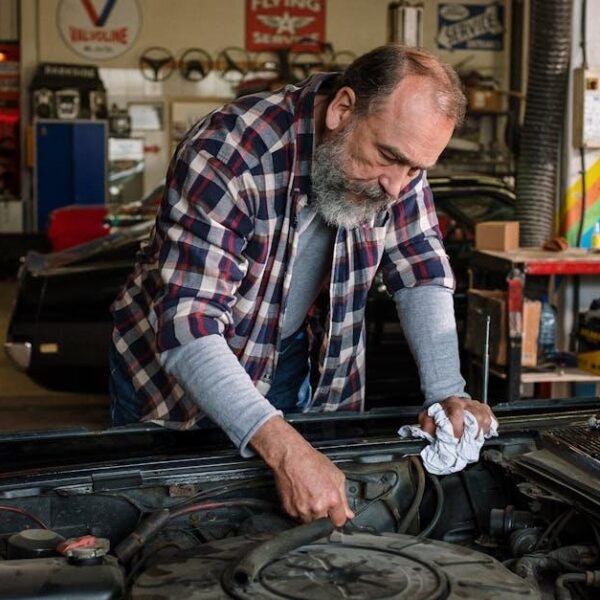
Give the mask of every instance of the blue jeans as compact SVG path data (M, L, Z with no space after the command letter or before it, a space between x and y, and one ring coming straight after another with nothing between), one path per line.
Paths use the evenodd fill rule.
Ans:
M310 401L311 393L309 382L308 353L308 337L305 331L301 329L293 335L282 341L278 361L278 365L274 375L271 387L266 397L272 405L284 412L295 412L300 410ZM113 426L121 426L139 422L142 416L142 399L135 390L122 356L116 350L112 343L109 349L109 386L111 419Z
M122 357L116 350L111 342L108 355L109 363L109 380L110 410L112 426L121 426L139 422L141 418L141 399L138 395L134 387Z
M303 328L282 341L278 359L278 363L269 392L266 397L272 405L284 412L295 412L302 409L310 400L311 394L309 379L308 346L308 337Z

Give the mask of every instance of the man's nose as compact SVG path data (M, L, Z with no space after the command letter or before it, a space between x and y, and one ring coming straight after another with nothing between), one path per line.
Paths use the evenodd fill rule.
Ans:
M399 196L402 189L406 186L409 181L408 169L404 168L395 168L397 169L387 171L379 177L378 181L380 185L390 197L395 198Z

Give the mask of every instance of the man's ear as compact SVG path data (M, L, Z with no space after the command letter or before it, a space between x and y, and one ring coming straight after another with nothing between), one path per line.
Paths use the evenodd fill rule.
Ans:
M349 86L341 87L327 107L325 123L328 130L333 131L346 122L352 115L356 102L356 96L354 91Z

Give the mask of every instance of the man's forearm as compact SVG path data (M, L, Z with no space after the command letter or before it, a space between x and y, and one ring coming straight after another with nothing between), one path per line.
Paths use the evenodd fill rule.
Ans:
M404 288L394 294L394 298L404 333L418 366L426 406L453 396L470 397L464 392L465 382L460 373L460 364L452 290L436 285L425 285L412 288Z
M221 427L239 448L243 457L251 455L246 446L255 433L271 418L282 413L276 409L257 391L249 377L223 338L217 335L210 335L162 353L160 359L167 372L174 376L187 393L198 405L202 411Z

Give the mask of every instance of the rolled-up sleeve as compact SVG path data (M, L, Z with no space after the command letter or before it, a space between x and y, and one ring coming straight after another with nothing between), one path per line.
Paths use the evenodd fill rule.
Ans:
M433 200L433 196L425 175L423 172L419 177L415 178L404 191L398 202L392 206L385 242L385 249L381 264L383 275L389 291L393 294L404 288L435 284L454 290L455 283L454 276L443 244Z
M232 309L236 292L247 270L247 263L243 251L252 232L251 203L240 178L234 176L229 167L209 153L184 147L174 158L167 180L167 188L157 220L157 230L162 237L158 259L160 277L159 290L149 319L156 331L156 344L159 352L182 345L203 336L223 333L232 326Z

